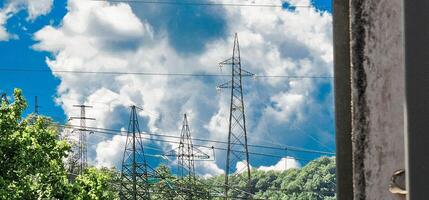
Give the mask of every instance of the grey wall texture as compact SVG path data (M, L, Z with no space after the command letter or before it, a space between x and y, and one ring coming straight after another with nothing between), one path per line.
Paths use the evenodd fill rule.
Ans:
M395 200L406 199L402 196L390 193L389 188L390 179L394 171L404 168L404 98L404 76L403 57L402 0L350 0L350 23L351 83L352 127L353 187L354 199L361 200L361 199L380 200L390 199Z

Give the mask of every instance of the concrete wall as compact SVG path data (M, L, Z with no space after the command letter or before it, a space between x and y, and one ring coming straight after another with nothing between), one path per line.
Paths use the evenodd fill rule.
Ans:
M350 0L350 25L351 81L352 125L353 189L354 199L369 199L373 200L398 199L404 199L404 197L392 194L388 190L391 177L395 170L404 169L404 111L403 107L404 101L404 84L402 14L402 0Z

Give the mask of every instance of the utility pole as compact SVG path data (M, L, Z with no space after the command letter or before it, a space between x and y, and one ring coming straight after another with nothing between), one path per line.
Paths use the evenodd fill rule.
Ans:
M138 118L136 110L136 106L131 106L131 111L127 136L123 159L122 164L121 176L120 191L120 199L125 200L150 199L150 191L149 178L153 175L148 173L148 168L151 169L148 165L146 161L141 134L139 127Z
M38 96L35 96L34 108L34 112L37 116L39 114L39 110L40 106L38 104Z
M228 191L231 184L229 180L229 175L235 167L235 164L240 161L245 161L247 165L242 169L236 169L236 173L247 173L247 193L243 197L247 199L252 199L251 176L248 147L247 142L247 136L245 116L243 97L242 77L250 76L254 76L254 74L242 69L241 64L240 52L237 32L234 39L234 44L232 57L220 63L220 67L227 65L231 65L231 80L218 86L218 88L231 88L230 109L228 135L228 141L226 165L225 182L224 181L225 189L225 200L229 196Z
M78 174L83 174L84 171L87 166L87 137L86 133L89 131L86 128L86 120L95 120L95 118L90 118L86 117L86 108L92 108L92 106L82 105L73 105L73 107L79 107L80 109L80 116L78 117L70 117L69 122L70 120L79 119L80 121L80 125L78 129L74 129L74 131L78 130L79 134L78 150L79 164L79 170Z
M209 155L196 148L193 146L191 134L188 122L187 114L184 114L181 131L179 147L163 155L167 156L176 157L178 162L178 176L183 179L186 178L188 179L187 185L183 187L182 193L187 194L187 199L194 199L193 194L201 191L194 191L193 188L196 182L195 167L194 163L197 159L201 161L210 159Z

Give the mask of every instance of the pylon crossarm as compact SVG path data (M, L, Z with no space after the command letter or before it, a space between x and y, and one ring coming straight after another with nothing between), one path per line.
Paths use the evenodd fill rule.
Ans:
M219 63L219 66L222 67L224 66L222 65L230 65L234 63L234 62L233 58L229 58Z
M211 156L206 153L202 151L197 148L195 148L193 149L194 153L193 156L194 158L203 159L209 159L210 157Z
M255 74L243 69L241 69L241 76L254 76Z
M232 81L227 81L229 82L226 82L217 86L218 89L222 89L231 88L232 86Z
M179 148L174 148L176 149L173 149L161 155L164 155L162 156L172 157L176 157L180 156Z

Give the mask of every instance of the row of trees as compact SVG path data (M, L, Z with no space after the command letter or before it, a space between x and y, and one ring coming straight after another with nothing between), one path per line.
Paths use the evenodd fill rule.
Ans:
M2 100L0 110L0 199L83 199L88 200L109 199L119 199L119 174L113 169L88 167L82 175L75 176L73 181L68 180L70 176L63 162L71 150L70 144L59 138L60 131L50 118L41 116L30 115L22 119L23 112L27 106L26 102L20 90L15 90L13 104ZM325 157L311 162L301 169L291 169L281 172L252 170L252 186L255 193L255 198L262 199L286 199L319 200L335 199L335 166L334 159ZM212 191L222 191L223 176L218 176L206 179L197 180L175 177L166 166L161 166L156 169L158 176L151 184L151 199L207 199L221 194ZM232 187L237 188L245 188L246 183L243 177L238 176L230 178L238 179ZM241 196L236 189L232 196Z
M1 101L0 113L0 199L113 199L117 197L116 192L104 189L109 187L110 181L113 176L113 171L106 169L102 169L88 168L83 175L77 176L73 183L68 180L68 174L64 165L64 160L70 151L70 146L65 140L59 140L59 131L50 118L31 115L24 119L22 119L23 112L27 106L26 102L20 90L14 90L14 102L9 104L4 100Z
M281 199L286 200L334 200L335 199L336 184L335 177L335 159L333 158L323 157L312 161L300 169L289 169L281 172L275 171L270 171L252 170L252 191L256 195L252 196L256 199L273 199L277 200ZM244 194L237 189L246 190L246 176L238 176L230 177L235 185L231 185L232 188L236 188L236 190L232 190L231 195L232 197L241 196ZM222 185L224 180L222 175L205 180L209 183L206 185Z

